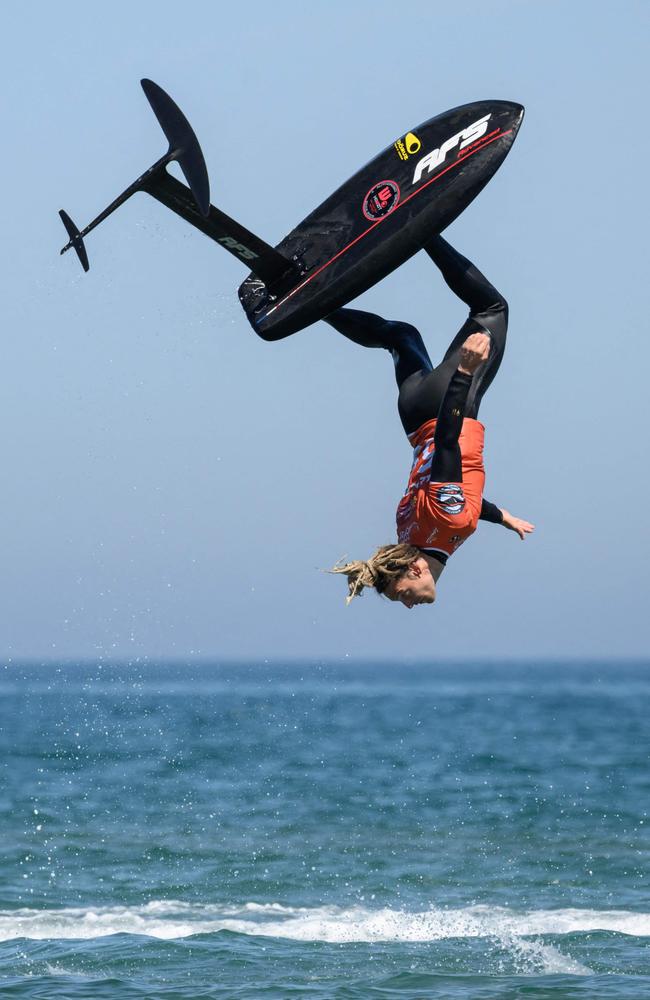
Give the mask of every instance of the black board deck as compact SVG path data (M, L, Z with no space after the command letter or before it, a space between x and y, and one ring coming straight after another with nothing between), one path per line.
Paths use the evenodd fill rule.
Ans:
M482 190L507 156L521 124L525 110L520 104L498 100L469 103L433 118L404 134L348 180L275 247L297 265L288 285L268 286L252 273L239 288L240 301L255 331L265 340L282 339L317 321L362 293L411 257L433 236L446 228Z

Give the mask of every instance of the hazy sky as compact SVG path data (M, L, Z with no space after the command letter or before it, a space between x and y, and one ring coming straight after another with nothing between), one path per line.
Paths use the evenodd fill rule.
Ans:
M6 3L0 45L3 103L3 304L1 656L18 658L407 658L646 655L648 651L648 317L646 74L649 6L644 2L490 0L486 2L297 2L79 3ZM275 345L255 337L235 296L245 268L148 196L138 195L88 239L91 273L84 275L74 255L57 256L66 238L56 212L63 206L81 227L165 150L166 143L138 84L147 75L169 91L192 121L206 155L214 203L274 244L349 175L399 135L450 106L488 97L523 102L526 120L504 167L446 235L504 292L511 305L510 340L503 366L484 403L488 498L537 524L536 536L523 543L499 526L485 524L448 564L435 606L407 610L368 594L346 609L344 581L321 572L342 556L363 557L394 536L394 510L409 473L410 449L397 418L392 367L387 355L355 347L321 323ZM423 253L358 300L366 308L418 325L436 361L466 315Z

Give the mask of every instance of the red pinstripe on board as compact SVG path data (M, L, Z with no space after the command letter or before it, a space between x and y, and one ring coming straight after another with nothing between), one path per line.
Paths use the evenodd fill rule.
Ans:
M264 320L312 281L317 276L355 245L376 227L390 217L413 198L441 177L460 163L466 162L470 156L481 150L498 139L506 136L511 133L512 128L505 132L499 132L495 135L487 136L482 143L465 156L461 155L452 163L423 184L403 200L399 202L395 209L388 215L374 223L322 265L307 278L293 289L281 300L272 307L261 319Z

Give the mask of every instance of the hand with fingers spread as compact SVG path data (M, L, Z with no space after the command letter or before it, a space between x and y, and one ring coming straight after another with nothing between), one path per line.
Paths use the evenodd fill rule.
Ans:
M501 509L503 526L517 533L522 541L526 536L534 531L534 525L520 518L514 516L504 509Z

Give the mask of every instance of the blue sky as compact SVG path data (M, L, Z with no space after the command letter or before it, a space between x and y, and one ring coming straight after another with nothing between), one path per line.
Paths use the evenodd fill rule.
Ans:
M2 41L3 107L3 433L2 554L0 655L4 658L382 658L647 656L648 514L646 239L648 138L645 123L648 4L521 2L300 4L276 3L9 4ZM385 355L356 348L321 323L279 344L264 345L251 331L235 296L243 266L152 200L139 194L87 240L92 271L84 276L73 255L57 256L66 238L56 212L63 206L81 226L164 151L165 141L138 85L147 75L173 94L198 133L210 172L213 202L274 244L339 184L392 140L431 116L465 101L495 97L523 102L527 117L510 157L488 187L446 234L506 294L512 310L508 353L485 403L487 497L539 526L528 542L486 523L451 561L442 578L437 605L408 612L368 594L346 609L343 582L321 572L342 556L363 557L394 536L394 510L408 475L411 453L397 418L391 364ZM465 314L422 253L359 300L359 305L418 325L434 359L443 352Z

